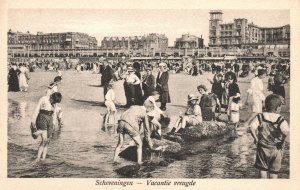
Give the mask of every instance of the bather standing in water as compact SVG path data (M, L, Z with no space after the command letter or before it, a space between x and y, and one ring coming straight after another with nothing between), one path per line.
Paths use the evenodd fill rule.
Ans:
M57 92L55 92L49 96L45 96L40 99L32 117L31 125L32 127L37 129L37 130L34 134L34 135L39 136L41 136L42 140L39 146L38 152L36 160L37 162L41 160L45 160L46 158L48 146L53 132L53 127L57 121L55 117L54 119L53 113L54 113L56 109L56 105L61 102L62 97L61 93Z

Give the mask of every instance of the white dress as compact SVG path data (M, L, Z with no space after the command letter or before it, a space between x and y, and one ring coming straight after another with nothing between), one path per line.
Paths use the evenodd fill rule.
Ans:
M93 67L93 72L96 73L97 73L97 66L94 62Z
M240 119L240 115L239 110L241 105L237 103L233 102L231 102L230 106L229 110L230 108L230 121L234 123L238 123Z
M105 96L105 104L106 106L108 111L112 111L116 112L116 108L114 103L115 99L115 94L113 90L111 89L109 89Z
M249 90L248 88L249 100L249 104L251 105L252 111L252 112L257 113L262 113L263 101L265 100L265 96L263 93L263 84L262 80L257 77L256 77L251 80L251 85Z
M28 86L29 86L27 82L27 78L26 76L28 73L28 69L26 68L27 67L21 66L19 70L21 71L21 72L19 76L19 86L21 89L28 88Z

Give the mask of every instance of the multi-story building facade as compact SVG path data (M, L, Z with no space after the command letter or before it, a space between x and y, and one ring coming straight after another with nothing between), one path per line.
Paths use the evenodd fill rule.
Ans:
M152 33L145 36L139 36L119 37L104 37L101 43L101 48L104 49L112 49L116 50L125 49L131 50L143 49L147 50L154 49L158 50L165 51L168 46L168 38L163 34L158 34Z
M29 50L55 50L78 49L90 49L97 48L97 41L95 37L92 37L84 33L71 32L59 33L45 33L39 32L36 34L32 34L28 32L24 33L18 32L14 32L10 30L8 32L8 49L23 48Z
M177 48L195 49L199 48L203 48L204 46L204 41L202 37L202 35L200 38L194 35L187 34L183 34L181 38L178 38L176 39L174 47Z
M245 18L240 18L234 19L233 23L223 23L222 16L222 10L216 10L210 11L209 30L209 47L221 47L226 48L233 47L246 48L250 46L255 47L259 45L282 45L284 44L289 45L290 41L290 25L287 25L279 27L260 27L252 23L248 23L248 20Z

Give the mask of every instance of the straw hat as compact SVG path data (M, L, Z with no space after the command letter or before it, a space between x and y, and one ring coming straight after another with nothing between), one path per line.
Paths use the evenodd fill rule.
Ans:
M189 94L188 97L188 101L197 100L199 100L199 97L193 94Z
M162 62L158 65L161 67L167 67L167 64L163 62Z
M133 72L134 71L132 67L128 67L127 70L129 72Z

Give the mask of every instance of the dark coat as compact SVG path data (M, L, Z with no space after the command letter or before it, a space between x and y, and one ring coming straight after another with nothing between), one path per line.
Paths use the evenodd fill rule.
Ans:
M106 95L108 86L110 81L113 79L113 75L114 71L108 64L104 70L103 70L101 78L101 85L103 86L104 90L103 89L104 95L104 96Z
M156 87L157 90L160 94L160 99L161 103L170 103L171 101L169 93L169 87L168 85L169 75L168 71L166 71L162 73L160 77L159 78L160 72L158 74L156 81L157 86Z
M229 83L228 90L228 97L230 97L234 96L238 93L240 93L240 91L239 87L237 83L231 83L230 85Z
M167 92L169 91L168 82L169 78L169 74L168 71L166 71L162 73L160 77L159 78L160 72L158 73L156 81L157 85L157 90L159 91L163 91Z
M142 89L140 84L136 84L138 85L134 85L134 92L135 90L134 94L133 99L134 97L134 105L143 105L143 96ZM141 79L141 75L139 71L135 72L135 74L139 77L137 78Z
M103 71L102 74L102 78L101 76L102 80L102 83L103 81L102 85L108 85L109 83L113 78L113 74L114 72L112 68L108 65L107 65Z
M12 67L9 71L8 78L8 83L9 87L8 91L12 91L17 92L15 91L20 91L19 86L19 82L18 75L20 74L20 70L18 69L14 70Z
M144 100L145 99L150 96L155 89L155 78L152 74L148 76L145 76L145 78L142 86L144 93L144 98L145 96Z

